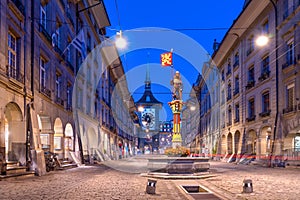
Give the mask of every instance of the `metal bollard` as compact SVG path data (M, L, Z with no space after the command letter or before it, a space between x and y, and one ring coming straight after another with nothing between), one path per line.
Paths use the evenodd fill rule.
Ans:
M243 181L243 192L246 193L252 193L253 191L252 180L251 179L247 179Z
M146 193L151 194L155 194L156 185L157 181L156 180L148 179L146 190Z

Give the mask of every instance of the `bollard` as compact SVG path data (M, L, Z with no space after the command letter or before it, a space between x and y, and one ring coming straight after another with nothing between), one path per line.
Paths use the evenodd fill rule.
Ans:
M156 180L148 179L146 190L146 193L151 194L155 194L156 184L157 181Z
M243 192L246 193L252 193L253 191L252 180L251 179L247 179L243 181Z

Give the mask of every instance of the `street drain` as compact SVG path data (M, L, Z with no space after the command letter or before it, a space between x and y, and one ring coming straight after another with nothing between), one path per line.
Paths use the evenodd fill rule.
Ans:
M193 197L193 199L197 200L200 199L219 200L220 200L220 198L213 194L211 191L204 187L199 185L180 185L181 188L188 194Z
M188 193L209 193L209 191L198 185L190 185L188 186L182 186L183 189Z

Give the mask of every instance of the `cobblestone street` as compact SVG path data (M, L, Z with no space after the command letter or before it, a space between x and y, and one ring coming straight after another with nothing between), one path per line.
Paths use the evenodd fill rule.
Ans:
M254 166L234 165L236 164L217 162L211 162L211 174L216 176L208 179L186 180L168 180L158 179L156 187L156 195L145 194L145 191L148 178L140 176L138 173L134 174L130 173L122 172L109 168L104 165L99 165L87 166L61 171L53 171L42 177L23 177L4 180L0 182L0 199L62 199L129 199L192 199L190 195L185 194L179 185L201 185L207 187L215 194L224 199L235 199L280 200L284 199L294 200L299 199L300 194L299 177L299 169L285 168L265 168ZM243 179L251 179L253 182L253 193L242 193L243 189Z

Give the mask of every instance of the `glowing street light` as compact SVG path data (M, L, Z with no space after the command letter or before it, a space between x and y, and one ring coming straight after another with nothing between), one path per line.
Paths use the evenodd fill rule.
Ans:
M126 48L127 44L127 41L123 38L122 33L122 31L118 32L117 33L117 37L115 43L117 48L122 49Z
M139 106L138 109L139 112L143 112L144 111L144 107L143 106Z
M266 35L262 35L260 36L256 39L256 45L261 47L266 45L267 43L268 45L269 39Z

